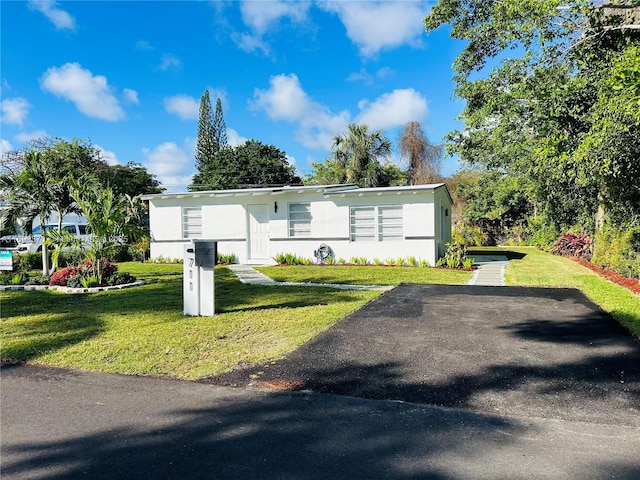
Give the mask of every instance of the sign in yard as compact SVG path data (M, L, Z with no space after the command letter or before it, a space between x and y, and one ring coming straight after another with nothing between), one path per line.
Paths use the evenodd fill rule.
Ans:
M0 270L7 270L11 271L13 269L12 258L12 252L8 250L0 250Z

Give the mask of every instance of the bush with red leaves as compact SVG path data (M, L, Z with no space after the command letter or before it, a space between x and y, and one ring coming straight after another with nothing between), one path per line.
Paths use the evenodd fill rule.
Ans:
M103 264L103 268L102 273L103 283L106 283L106 281L118 272L118 268L117 264L104 260ZM93 264L90 262L86 262L79 267L79 272L86 276L95 275L95 270Z
M67 286L67 283L70 277L78 275L79 272L77 268L73 266L69 266L55 272L51 277L49 281L49 285L56 286Z
M558 255L569 257L575 257L587 260L591 259L593 252L593 240L588 234L565 233L556 241L552 248L552 253Z

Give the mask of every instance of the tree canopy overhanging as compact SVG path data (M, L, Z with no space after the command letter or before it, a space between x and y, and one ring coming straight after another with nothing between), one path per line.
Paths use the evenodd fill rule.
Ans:
M446 138L448 152L459 156L464 163L519 177L530 184L530 199L537 212L561 230L580 224L588 229L605 218L613 224L622 225L640 216L640 42L640 0L597 2L582 0L440 0L424 20L428 33L446 24L451 26L451 36L468 42L454 63L456 96L467 102L461 116L465 126L463 130L450 132Z

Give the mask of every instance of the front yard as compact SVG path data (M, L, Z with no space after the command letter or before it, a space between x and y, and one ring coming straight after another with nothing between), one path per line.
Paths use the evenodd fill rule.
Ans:
M1 358L3 362L29 362L97 371L139 375L157 375L191 379L197 379L231 370L237 365L268 362L282 357L344 317L378 296L381 292L342 290L320 287L262 286L242 284L226 267L216 267L216 307L219 314L214 317L183 317L182 312L182 265L123 263L119 269L146 281L144 286L129 289L89 294L64 294L53 291L22 291L0 292L0 333L2 340ZM512 249L524 255L521 259L513 258L506 274L507 284L578 288L640 337L640 297L568 259L552 256L533 249ZM429 268L395 267L265 267L260 270L280 281L395 285L401 282L463 284L470 278L471 272Z

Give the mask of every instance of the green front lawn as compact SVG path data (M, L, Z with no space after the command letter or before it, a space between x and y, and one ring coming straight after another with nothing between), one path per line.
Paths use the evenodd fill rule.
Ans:
M636 336L640 338L640 296L623 287L613 283L589 269L567 258L552 255L534 248L522 248L511 247L500 249L474 249L472 253L479 254L500 253L509 252L510 262L506 269L505 276L507 285L522 286L567 287L579 289L596 304L609 313L620 323Z
M143 287L90 294L64 294L53 291L26 291L0 292L0 333L2 340L0 358L4 361L28 362L99 371L196 379L227 371L242 363L262 363L282 357L347 315L378 296L380 292L340 290L320 287L297 287L244 285L225 267L216 267L216 307L219 314L214 317L183 317L182 312L182 265L126 263L119 266L121 271L131 273L147 282ZM506 271L506 284L578 288L636 335L640 337L640 297L570 260L527 248L509 248L511 262ZM406 282L462 284L470 278L470 272L428 268L392 267L338 267L264 267L259 269L274 278L286 281L393 285ZM493 249L481 253L506 252Z
M182 312L182 265L165 265L126 263L120 265L120 269L146 280L147 284L141 287L90 294L64 294L53 291L30 291L0 292L0 332L2 340L1 360L39 363L97 371L145 375L162 375L190 379L196 379L226 371L243 362L260 363L280 358L377 296L379 292L338 290L325 288L252 286L241 284L229 270L223 267L216 268L216 304L219 315L212 317L183 317Z
M468 271L434 268L382 266L272 266L255 268L274 280L283 282L345 284L362 285L397 285L401 283L457 284L464 284L470 280L472 273Z

